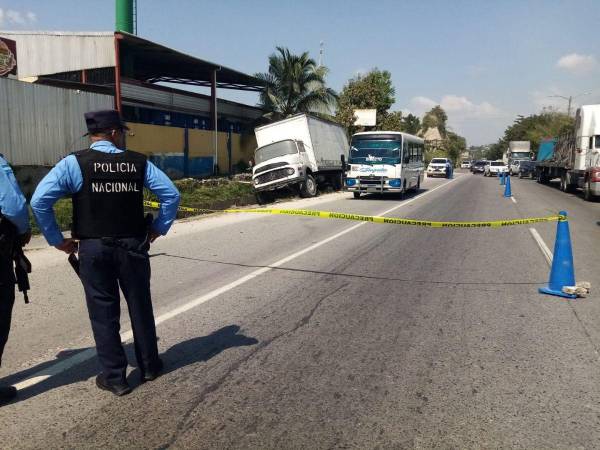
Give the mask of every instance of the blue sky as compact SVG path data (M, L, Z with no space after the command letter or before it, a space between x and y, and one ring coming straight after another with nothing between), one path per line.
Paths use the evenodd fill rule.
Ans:
M448 111L450 128L467 137L469 144L493 143L518 114L527 115L548 106L566 109L566 101L550 95L576 95L590 90L592 94L575 99L575 104L600 102L600 0L530 1L460 1L354 1L222 0L218 1L188 0L171 1L139 0L138 34L202 58L249 73L266 70L267 58L277 44L298 52L307 50L317 60L320 41L324 41L324 64L330 68L328 83L339 91L350 77L374 67L391 71L396 92L395 109L420 114L439 102ZM0 0L0 28L27 30L108 31L114 29L114 2L110 0ZM220 90L219 96L249 103L257 102L254 94Z

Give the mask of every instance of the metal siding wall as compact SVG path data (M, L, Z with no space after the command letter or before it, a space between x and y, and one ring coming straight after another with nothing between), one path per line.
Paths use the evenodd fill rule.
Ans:
M87 147L88 141L83 136L86 130L83 114L88 111L102 109L111 109L113 105L113 96L76 91L26 83L0 77L0 150L13 165L33 165L52 166L70 152Z
M109 67L114 67L115 63L114 44L114 35L110 33L91 33L79 34L75 33L31 32L21 32L1 31L0 36L17 41L18 73L18 79L85 69Z
M129 99L147 102L155 104L155 108L160 109L162 105L195 112L208 114L210 110L210 99L206 98L199 98L183 94L173 93L147 87L124 82L121 87L123 96ZM224 102L218 99L217 109L219 116L232 116L240 118L252 119L256 119L262 116L262 111L252 107L239 104L235 104ZM131 103L125 101L126 105Z

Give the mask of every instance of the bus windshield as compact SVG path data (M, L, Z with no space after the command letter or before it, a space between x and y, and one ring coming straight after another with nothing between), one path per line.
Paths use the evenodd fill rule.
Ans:
M363 163L367 164L380 163L385 163L396 164L400 161L402 144L401 136L393 140L383 139L367 139L353 140L350 150L349 159L349 163Z

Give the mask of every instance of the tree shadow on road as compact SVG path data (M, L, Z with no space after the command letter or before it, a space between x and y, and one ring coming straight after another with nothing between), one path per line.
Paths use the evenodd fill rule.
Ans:
M18 396L12 403L21 402L60 387L88 380L96 376L101 370L93 347L62 351L56 355L56 359L44 362L35 366L0 379L0 385L26 383L34 377L42 377L46 379L20 389ZM164 374L170 373L185 366L207 361L222 352L230 348L255 345L260 341L256 339L239 333L240 329L239 325L230 325L221 328L206 336L197 337L175 344L160 355L165 365ZM124 346L130 365L135 366L133 343L129 343ZM139 384L139 372L137 368L128 375L128 380L133 388ZM70 366L74 359L82 358L81 362L60 371L60 365ZM90 358L86 357L85 352L95 354Z

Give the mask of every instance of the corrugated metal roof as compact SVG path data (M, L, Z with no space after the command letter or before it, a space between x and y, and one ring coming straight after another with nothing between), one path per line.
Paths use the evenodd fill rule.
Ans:
M113 107L114 97L106 95L32 84L0 77L0 150L13 165L35 165L52 166L70 152L87 147L87 138L82 137L87 130L83 116L84 112L101 109L109 109Z
M65 32L28 32L0 31L0 36L17 42L17 77L21 79L65 72L107 67L114 67L115 63L114 34L106 32L83 32L79 33Z
M135 35L122 32L92 32L30 31L0 31L0 36L17 41L17 49L18 78L22 79L54 74L115 66L115 38L119 40L121 61L129 61L133 64L123 64L123 75L145 82L176 82L205 86L209 86L213 71L217 71L217 87L257 91L263 89L262 82L255 77L233 69L189 55Z

